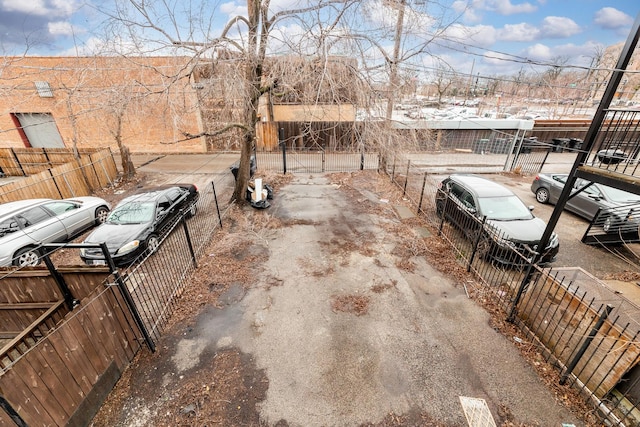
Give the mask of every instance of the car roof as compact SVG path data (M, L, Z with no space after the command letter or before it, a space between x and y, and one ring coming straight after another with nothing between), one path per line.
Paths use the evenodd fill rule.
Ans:
M28 199L16 201L8 202L0 204L0 217L2 217L13 214L17 211L26 208L47 202L53 199L39 198L41 199Z
M492 197L511 196L515 194L512 191L502 185L478 175L468 174L455 174L450 176L450 179L464 186L468 190L480 197Z
M180 189L179 185L163 185L160 186L142 189L134 194L123 199L119 204L127 203L132 202L152 202L157 200L161 195L166 193L168 189L176 188Z

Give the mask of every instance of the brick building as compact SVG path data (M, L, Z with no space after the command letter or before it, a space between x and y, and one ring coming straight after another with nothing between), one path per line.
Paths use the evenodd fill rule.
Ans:
M242 139L242 128L230 124L243 122L243 111L248 94L243 83L244 63L241 57L223 55L212 61L203 60L197 63L190 57L25 57L4 58L0 66L0 147L56 147L77 148L117 147L117 137L133 152L202 152L220 150L238 150ZM262 95L258 113L261 123L273 122L266 133L260 129L257 135L276 140L276 122L306 122L335 129L335 125L321 123L354 123L358 93L356 86L357 62L349 58L333 57L322 61L288 57L272 57L265 63L264 86L273 88ZM317 139L317 135L296 131L295 138L303 143L306 137Z
M196 92L189 79L189 57L21 57L4 59L0 66L0 147L97 147L116 146L116 137L120 135L122 142L133 152L203 152L206 148L203 138L187 139L184 134L196 135L200 133L200 117Z

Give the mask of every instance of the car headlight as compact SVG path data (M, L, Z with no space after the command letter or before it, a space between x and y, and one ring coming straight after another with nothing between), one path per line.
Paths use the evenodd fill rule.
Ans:
M80 250L80 254L81 256L85 256L86 251L85 248L81 248Z
M132 251L138 248L140 244L140 240L135 240L126 244L117 250L116 255L121 255Z

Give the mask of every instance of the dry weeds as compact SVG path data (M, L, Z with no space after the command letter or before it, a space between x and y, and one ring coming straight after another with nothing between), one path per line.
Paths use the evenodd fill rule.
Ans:
M334 312L341 312L353 314L357 316L361 316L368 313L370 299L368 296L351 294L345 295L333 295L331 298L331 307Z

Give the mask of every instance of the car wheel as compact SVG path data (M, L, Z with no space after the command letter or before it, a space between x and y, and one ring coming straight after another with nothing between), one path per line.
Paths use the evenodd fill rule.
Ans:
M545 204L549 202L550 195L548 190L546 188L542 187L537 189L535 194L536 198L536 200L540 203Z
M14 257L13 264L20 267L31 266L37 266L40 262L40 255L38 250L32 247L27 247L21 249L17 251Z
M146 246L149 253L150 254L155 253L160 245L160 241L157 235L152 235L147 238Z
M187 212L187 217L190 218L196 215L197 211L197 207L196 203L193 203L190 207Z
M488 260L490 255L492 245L492 241L490 237L483 233L478 238L478 234L482 232L476 229L476 231L469 233L468 237L472 245L476 245L475 248L476 258L486 260Z
M441 199L437 199L439 200L436 200L436 213L438 217L442 218L443 216L445 205L445 201Z
M103 224L106 220L109 214L109 210L106 206L101 206L96 209L95 214L95 221L96 225L98 225Z

